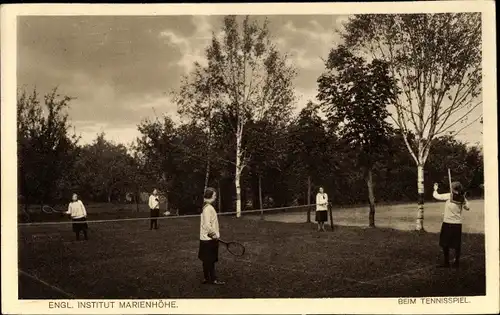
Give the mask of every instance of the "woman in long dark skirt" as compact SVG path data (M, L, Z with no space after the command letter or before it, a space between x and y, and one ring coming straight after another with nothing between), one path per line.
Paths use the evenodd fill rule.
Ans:
M444 256L444 263L440 267L448 268L450 265L449 258L450 248L455 249L455 260L452 266L454 268L458 268L461 252L462 219L462 210L469 210L469 205L467 200L465 197L465 192L460 182L453 182L451 185L451 193L438 194L438 184L434 184L434 190L433 197L438 200L445 201L444 214L439 243L442 248Z
M198 258L203 262L204 284L215 284L220 285L225 283L217 280L215 272L215 263L218 262L218 256L219 240L220 236L218 219L216 210L213 206L217 196L215 190L212 188L207 188L204 194L204 206L201 214L200 227L200 241Z
M85 240L89 240L88 239L87 231L88 227L86 220L87 214L85 207L82 202L79 198L77 194L73 194L72 200L69 204L67 213L71 216L73 223L72 225L73 231L76 235L76 240L79 240L80 232L83 232L84 238Z

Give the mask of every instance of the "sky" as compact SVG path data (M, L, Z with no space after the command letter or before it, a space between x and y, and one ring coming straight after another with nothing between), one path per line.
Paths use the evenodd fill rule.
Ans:
M98 133L105 132L106 138L118 143L130 144L138 135L137 126L142 120L164 114L170 115L178 122L177 108L168 95L179 88L181 77L191 71L195 61L203 61L205 49L209 43L213 32L218 33L221 28L222 16L186 16L35 16L18 18L17 80L19 88L32 90L35 86L40 93L44 93L57 86L59 93L76 98L70 102L69 116L77 134L81 136L81 143L91 143ZM318 76L325 70L323 60L334 46L341 42L336 32L349 17L338 15L274 15L268 17L271 37L281 52L288 54L298 70L298 74L294 82L297 96L296 111L304 107L308 100L315 100ZM459 139L473 144L482 142L481 125L476 122L459 135ZM253 17L263 21L264 16Z

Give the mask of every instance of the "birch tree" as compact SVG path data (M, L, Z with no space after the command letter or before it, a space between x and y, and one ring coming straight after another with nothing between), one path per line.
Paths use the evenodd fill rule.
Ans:
M234 152L234 181L236 193L236 209L237 217L241 217L241 192L240 181L243 170L247 166L250 156L244 145L243 136L246 130L247 123L252 120L258 121L264 118L271 121L290 117L294 96L292 81L295 75L295 70L287 61L287 56L280 54L270 39L267 23L260 24L245 17L240 25L235 16L228 16L223 19L222 36L212 35L211 43L206 50L206 64L202 65L196 62L194 70L184 78L180 88L175 94L175 100L181 114L195 120L207 119L207 112L209 108L210 115L220 113L230 124L235 141Z
M417 167L418 206L416 230L424 230L424 167L431 151L431 143L434 138L444 135L454 135L480 119L481 114L473 115L482 106L481 89L482 82L481 53L481 15L477 13L465 13L449 14L367 15L353 16L346 24L342 36L347 47L364 56L389 61L391 74L398 80L401 92L395 103L392 119L404 138L405 144ZM409 133L415 134L415 140L410 142Z

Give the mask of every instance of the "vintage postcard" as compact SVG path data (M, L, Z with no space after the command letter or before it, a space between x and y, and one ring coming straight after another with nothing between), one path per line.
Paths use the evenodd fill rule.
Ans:
M495 6L492 1L421 1L417 2L345 3L148 4L5 5L1 7L2 131L2 314L491 314L499 312L499 241Z

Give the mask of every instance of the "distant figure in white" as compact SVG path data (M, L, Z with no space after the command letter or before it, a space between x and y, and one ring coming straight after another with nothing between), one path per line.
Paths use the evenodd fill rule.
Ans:
M88 226L86 221L87 213L84 205L81 200L79 200L78 196L75 192L72 196L72 200L69 204L67 214L71 216L73 222L72 226L73 232L75 232L77 241L79 240L80 232L83 232L85 240L88 240L87 230Z
M439 187L437 183L434 186L433 197L438 200L445 201L444 214L439 243L442 248L444 256L444 263L439 267L450 268L449 257L449 252L452 247L455 251L455 260L453 266L454 268L458 268L461 251L462 217L462 210L469 210L469 205L467 200L465 197L465 192L461 183L459 182L453 182L451 185L451 193L439 194L438 191Z
M150 210L150 230L154 229L158 229L158 219L160 211L160 205L158 193L157 189L154 189L152 194L149 198L149 202L148 202Z
M318 231L325 231L324 225L328 218L328 196L324 191L322 187L320 187L319 190L318 194L316 196L316 219L318 226Z

